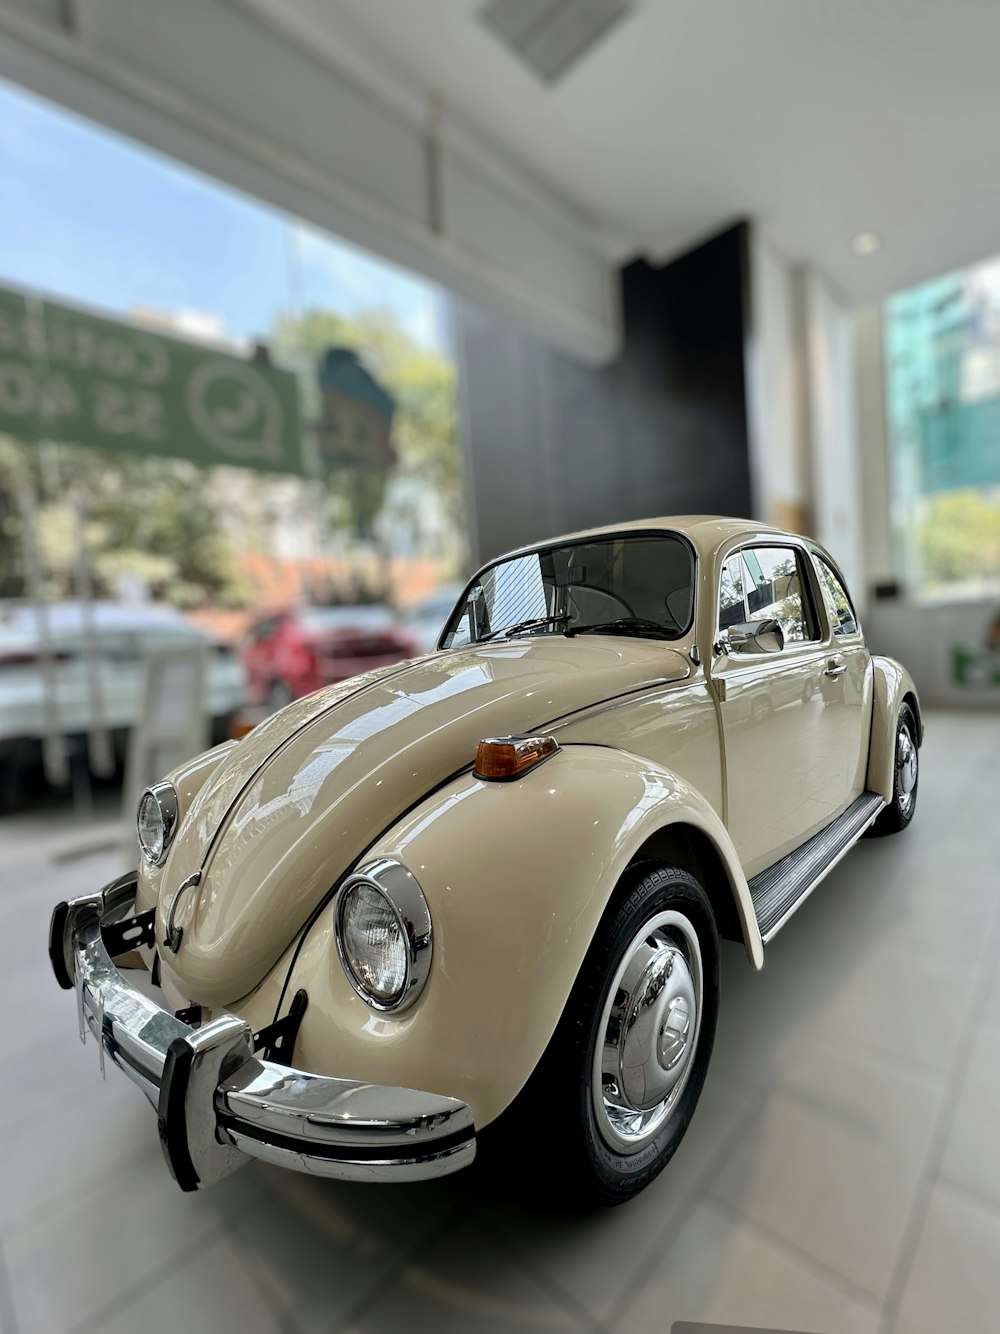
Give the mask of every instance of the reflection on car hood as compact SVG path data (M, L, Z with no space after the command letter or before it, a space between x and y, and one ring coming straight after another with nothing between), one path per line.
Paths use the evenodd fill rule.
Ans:
M473 762L476 746L485 735L531 732L591 705L657 682L683 680L691 671L687 658L660 642L635 638L545 636L437 654L359 677L290 705L244 738L200 792L181 825L165 869L160 906L160 939L164 906L183 877L204 866L202 880L186 905L188 917L179 954L164 962L181 991L208 1005L230 1004L251 990L281 955L322 898L379 834L435 787Z

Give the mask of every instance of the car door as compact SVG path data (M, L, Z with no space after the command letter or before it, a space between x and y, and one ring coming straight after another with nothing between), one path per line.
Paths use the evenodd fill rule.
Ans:
M836 817L848 803L844 777L843 735L834 692L825 687L847 676L846 672L828 678L831 656L830 633L810 574L809 555L801 545L772 540L745 545L726 554L717 580L719 616L711 669L719 710L726 769L726 823L747 874L752 876L777 860ZM782 628L784 645L778 652L738 651L728 643L728 631L741 624L776 619ZM835 694L843 699L845 687L840 683Z

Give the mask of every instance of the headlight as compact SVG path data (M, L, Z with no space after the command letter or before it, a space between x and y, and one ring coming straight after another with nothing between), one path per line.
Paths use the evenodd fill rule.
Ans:
M176 827L178 810L176 792L170 783L159 783L146 790L140 800L137 813L137 829L138 839L143 856L149 865L160 865L165 857Z
M421 992L430 970L432 929L430 914L422 892L414 876L402 864L390 859L380 859L348 878L336 898L335 931L338 953L351 985L368 1004L380 1011L398 1011L410 1005Z

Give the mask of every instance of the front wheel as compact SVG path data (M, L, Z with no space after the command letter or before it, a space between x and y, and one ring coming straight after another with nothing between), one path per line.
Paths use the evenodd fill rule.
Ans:
M551 1159L565 1194L578 1202L613 1205L631 1198L655 1178L671 1158L686 1131L703 1086L712 1049L719 1004L719 942L712 908L698 880L682 869L646 861L627 870L595 936L554 1037L521 1099L549 1127Z
M899 712L895 742L894 765L894 779L892 800L879 815L872 827L872 833L876 836L898 832L906 828L913 818L916 804L918 780L918 729L913 711L908 704L903 704Z

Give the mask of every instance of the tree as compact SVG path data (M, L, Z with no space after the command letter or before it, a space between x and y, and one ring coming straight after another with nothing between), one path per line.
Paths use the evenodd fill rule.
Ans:
M924 581L929 584L994 581L1000 578L1000 498L991 498L977 489L969 488L941 494L929 498L919 525L919 542Z
M437 495L457 535L463 529L463 505L456 423L456 379L454 367L443 357L420 346L388 311L370 310L350 318L328 310L312 309L300 315L279 316L270 344L275 361L298 373L305 423L315 426L322 414L317 372L322 355L333 346L355 349L366 367L397 402L392 438L398 453L400 470L417 477ZM336 473L329 480L335 520L357 532L370 531L373 499L371 482Z
M87 560L91 582L97 596L116 596L129 579L179 605L240 599L230 541L220 527L218 506L213 498L209 471L184 461L75 448L25 445L5 437L0 443L0 496L15 497L26 488L33 488L37 498L37 540L46 594L68 598L76 594L79 554L73 496L77 497L84 516ZM8 503L0 533L0 556L5 576L2 592L7 596L24 596L29 592L23 555L25 538L21 511Z

